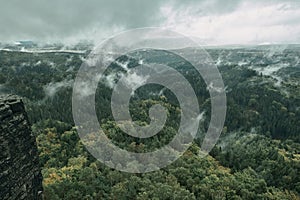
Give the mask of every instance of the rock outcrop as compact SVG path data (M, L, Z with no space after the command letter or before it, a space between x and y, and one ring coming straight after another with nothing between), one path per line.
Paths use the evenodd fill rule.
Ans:
M31 131L30 125L28 119L22 100L16 96L8 95L10 96L0 96L0 199L6 200L25 199L33 200L42 199L42 178L39 164L38 153L35 138Z

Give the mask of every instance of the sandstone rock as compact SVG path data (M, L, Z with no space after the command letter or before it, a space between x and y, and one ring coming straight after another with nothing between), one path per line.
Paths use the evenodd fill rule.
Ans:
M4 96L0 96L0 199L7 200L23 199L36 200L42 199L42 177L39 165L37 148L35 138L31 131L30 124L22 101L19 97L12 95L8 95Z

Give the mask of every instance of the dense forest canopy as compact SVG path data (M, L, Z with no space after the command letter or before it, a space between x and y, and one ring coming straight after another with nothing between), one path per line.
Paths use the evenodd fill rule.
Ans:
M24 99L34 134L36 135L44 180L44 199L196 199L300 199L300 193L300 46L290 46L282 51L272 51L272 47L218 48L207 49L222 75L226 87L227 103L227 115L221 138L209 155L203 158L199 157L202 141L210 120L211 105L208 90L202 78L190 64L178 56L162 51L153 51L137 54L143 63L152 62L169 65L182 74L191 84L197 96L200 110L204 111L204 119L200 124L196 139L182 157L172 164L158 171L142 174L130 174L111 169L94 158L87 150L79 138L72 116L72 87L78 70L89 52L27 52L0 50L0 93L15 93ZM151 84L137 89L130 101L130 113L134 121L140 124L148 124L150 120L148 113L151 105L160 104L168 110L168 119L163 129L156 136L146 139L134 138L123 132L114 121L110 107L112 88L124 70L124 64L128 68L134 68L141 63L130 55L124 55L111 64L100 81L96 93L96 106L97 116L106 135L118 146L131 152L145 152L152 151L165 145L174 137L179 126L180 116L180 106L176 97L171 91L161 85ZM107 154L107 162L118 163L122 158L117 154ZM135 165L124 161L121 165Z

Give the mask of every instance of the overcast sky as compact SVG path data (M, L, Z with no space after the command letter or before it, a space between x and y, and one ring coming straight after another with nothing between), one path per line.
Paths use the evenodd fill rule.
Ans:
M0 4L0 41L5 42L23 40L30 40L48 42L55 42L74 43L84 40L98 41L119 32L133 28L155 26L166 27L198 39L207 44L250 44L273 43L300 43L300 0L260 0L156 0L37 0L3 0Z

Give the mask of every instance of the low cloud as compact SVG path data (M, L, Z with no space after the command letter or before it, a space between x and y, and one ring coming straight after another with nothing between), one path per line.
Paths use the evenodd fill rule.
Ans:
M45 94L49 97L53 97L61 88L70 87L73 85L73 80L63 80L65 81L57 82L52 82L45 86L44 89Z

